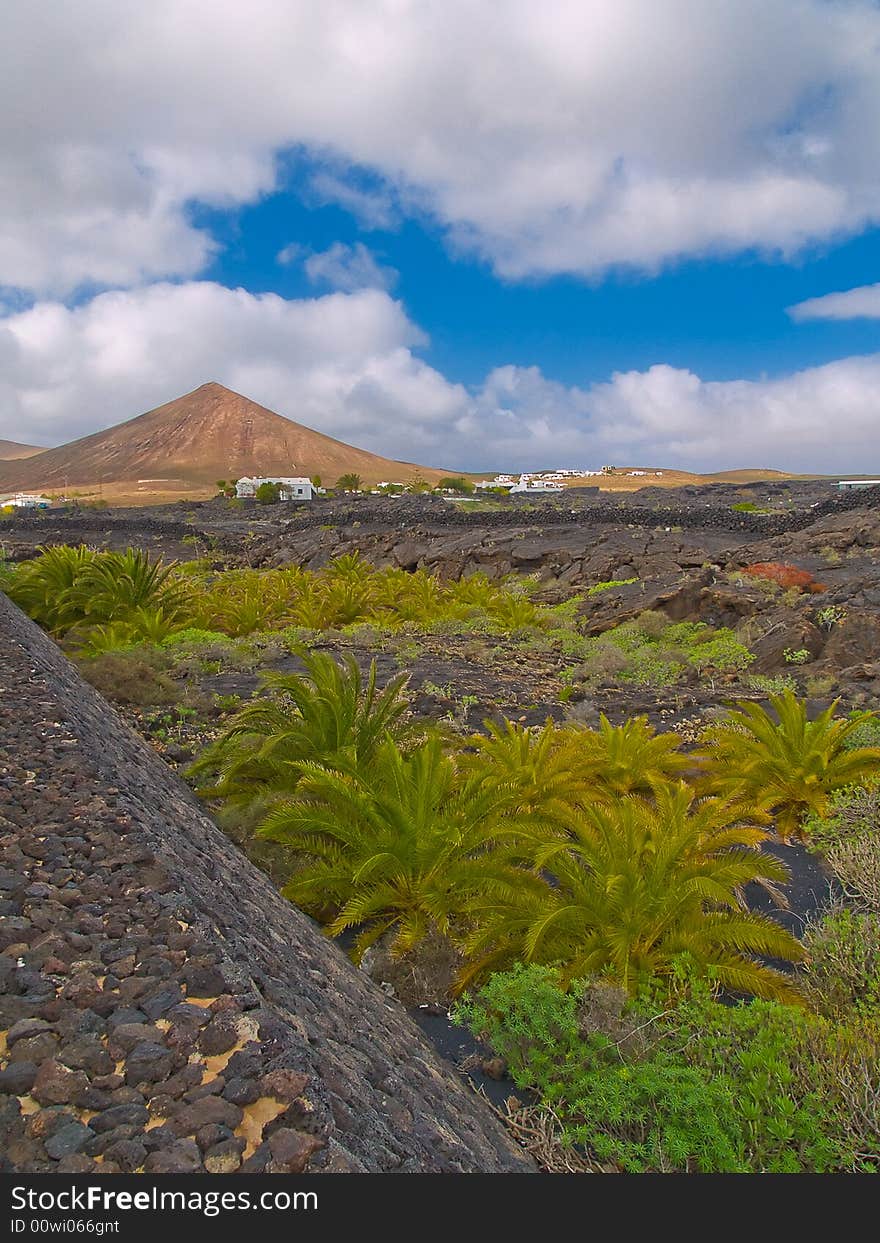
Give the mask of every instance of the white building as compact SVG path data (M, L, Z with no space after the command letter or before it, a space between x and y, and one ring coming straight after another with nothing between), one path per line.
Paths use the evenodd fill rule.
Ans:
M244 477L236 481L236 497L241 498L253 498L258 488L265 483L279 484L280 488L280 501L305 501L313 499L318 490L308 477Z
M50 508L50 501L45 497L39 495L22 493L17 493L12 496L4 498L0 501L0 508L9 507L27 509L46 508Z
M480 481L475 484L476 489L481 490L494 490L499 488L503 488L509 490L513 488L515 482L511 479L506 479L484 480Z
M511 494L529 494L554 495L562 493L564 489L560 484L540 478L536 478L523 474L520 478L518 483L514 484L510 489Z

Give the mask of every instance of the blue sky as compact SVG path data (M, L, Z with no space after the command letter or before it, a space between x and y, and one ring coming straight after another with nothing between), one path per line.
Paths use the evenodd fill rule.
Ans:
M313 296L324 287L309 280L302 263L310 252L324 252L335 243L368 246L378 263L398 273L391 289L431 340L419 353L452 380L475 386L491 368L503 363L535 367L568 385L600 381L616 370L645 369L658 362L695 370L705 379L724 380L781 375L853 354L872 353L880 347L880 323L867 319L796 323L786 309L814 297L880 280L880 229L870 229L856 237L816 244L789 260L757 254L679 262L655 275L614 271L594 281L568 275L520 281L499 278L488 263L450 251L439 228L425 215L399 220L391 229L364 228L356 217L336 205L322 205L296 192L295 183L250 208L211 216L212 231L225 245L205 275L224 284L296 298ZM276 256L293 241L302 247L302 260L280 265Z
M392 457L464 469L619 463L705 470L757 465L826 473L879 470L877 396L880 386L880 5L864 0L560 0L327 0L254 0L248 5L202 0L160 0L138 7L93 0L54 10L12 0L0 68L0 342L0 437L51 445L131 417L212 379L324 432Z

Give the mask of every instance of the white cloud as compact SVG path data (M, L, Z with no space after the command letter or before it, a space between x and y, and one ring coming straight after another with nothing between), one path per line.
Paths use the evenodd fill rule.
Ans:
M304 267L309 280L314 284L325 284L334 289L349 292L363 288L376 288L388 290L396 283L399 273L391 267L380 264L370 250L363 243L357 242L352 246L336 241L326 251L313 253L305 259Z
M252 201L278 184L278 156L304 151L325 170L303 178L303 191L354 210L371 227L389 227L400 210L432 212L456 246L475 251L510 278L568 271L594 276L617 264L650 270L682 256L759 249L787 255L812 239L833 237L880 218L880 10L867 0L593 0L501 1L489 6L466 0L335 0L319 5L283 0L154 0L142 6L95 0L51 7L15 0L6 6L0 61L3 139L0 160L0 284L59 296L87 283L123 285L200 271L211 251L211 239L187 214L190 200L224 206Z
M354 216L365 230L388 230L398 228L402 216L394 192L386 185L375 185L367 189L359 185L344 168L336 172L325 169L314 171L309 178L306 190L306 197L320 205L335 204L343 208Z
M692 372L660 364L640 372L615 373L608 381L579 387L554 382L535 367L498 366L473 391L451 382L417 355L425 336L385 290L368 289L297 300L227 288L208 282L189 282L102 294L75 309L50 301L0 319L0 437L35 443L57 443L125 419L214 379L304 424L385 455L458 469L618 464L676 466L698 470L761 466L826 473L880 468L876 439L880 354L849 358L772 380L705 381Z
M818 320L847 320L857 318L880 319L880 282L826 295L807 300L788 308L789 315L797 321Z
M466 404L466 390L447 381L412 353L426 338L384 291L369 289L289 301L272 294L255 295L206 282L158 284L139 290L105 293L74 309L49 301L0 320L0 436L56 444L133 416L213 379L309 426L393 456L431 442L433 425L448 425Z
M303 256L304 248L300 243L292 242L286 245L280 250L276 256L276 261L283 266L286 266L296 262Z
M537 368L504 367L492 372L467 417L466 430L473 443L493 445L492 462L598 465L608 462L706 471L747 467L765 467L810 473L880 469L880 453L876 448L877 393L880 388L880 354L841 360L771 380L705 381L691 371L660 364L641 372L615 373L609 381L585 388L567 387L546 379Z

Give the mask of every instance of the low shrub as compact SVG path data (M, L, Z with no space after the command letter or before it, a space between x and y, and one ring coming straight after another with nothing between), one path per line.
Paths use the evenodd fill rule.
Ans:
M857 912L841 904L807 925L803 938L807 956L807 964L803 974L805 989L820 1011L831 1017L840 1017L851 1011L864 1015L880 1016L880 912Z
M805 834L810 849L822 855L839 883L849 902L861 911L880 915L880 790L875 786L869 789L850 789L839 792L824 815L813 815L806 821Z
M842 1026L774 1002L727 1005L715 1001L688 973L683 960L680 973L681 997L671 1008L644 995L629 1003L597 982L576 981L562 993L550 968L532 966L493 976L475 997L466 998L452 1014L504 1058L517 1085L535 1090L560 1125L562 1143L581 1146L594 1161L630 1172L775 1172L872 1170L880 1157L877 1123L880 1098L880 1033L875 1023L859 1020ZM590 1005L590 1023L583 1022L583 1001L596 991L609 993L606 1006Z
M593 683L611 679L639 685L662 686L675 684L689 668L708 675L742 673L755 658L730 629L714 629L702 623L671 622L661 613L647 612L634 621L624 623L595 638L583 640L579 645L583 660L575 675L578 681Z
M94 688L111 701L141 707L174 704L182 698L182 690L164 671L161 660L147 649L136 649L131 651L110 651L79 661L79 668L83 676Z
M812 573L788 563L778 562L751 563L743 569L742 573L753 578L763 579L773 583L786 590L794 589L800 592L817 593L826 590L825 586L817 582Z

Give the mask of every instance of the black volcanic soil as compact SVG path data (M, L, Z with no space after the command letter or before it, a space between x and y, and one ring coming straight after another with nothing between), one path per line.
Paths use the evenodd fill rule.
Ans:
M45 636L0 597L0 903L0 1173L223 1173L524 1171L533 1168L481 1102L433 1053L400 1006L375 987L229 843L176 778L79 678Z
M19 515L0 523L0 548L12 559L23 559L45 544L83 542L98 548L141 547L170 559L208 558L220 566L299 564L317 569L338 554L356 550L376 564L428 569L450 579L479 569L496 578L523 572L538 579L537 599L553 604L602 580L635 578L637 582L585 599L581 619L585 633L598 634L649 609L675 619L735 628L757 656L752 671L764 676L789 675L817 709L839 694L843 709L880 703L880 491L839 494L823 483L792 483L646 490L623 497L566 497L564 502L509 502L483 510L469 510L435 498L363 498L320 502L298 509L214 502L104 511L76 510ZM615 723L643 713L660 729L675 729L689 742L724 703L748 693L733 678L691 679L667 688L628 686L609 680L563 703L562 656L526 649L513 638L404 637L375 646L342 633L325 637L328 650L352 652L363 667L376 658L381 682L404 669L410 676L415 714L464 731L478 729L487 717L507 717L534 725L550 717L594 724L602 711ZM172 706L121 707L124 715L168 763L182 771L223 723L225 710L215 697L253 695L262 670L298 668L297 660L279 648L256 669L176 674L181 701ZM799 847L778 846L792 872L791 911L779 916L797 930L828 894L828 880L816 859ZM824 589L816 594L775 592L741 575L742 567L760 561L784 561L813 573ZM433 1008L420 1014L420 1024L456 1059L475 1051ZM807 650L807 663L792 666L784 654ZM821 617L832 606L841 620L828 626ZM767 514L732 509L742 503L759 505ZM766 894L754 893L754 905L766 904Z
M647 489L621 497L609 494L527 502L514 500L476 511L433 497L327 499L301 506L232 505L224 501L100 511L76 509L21 513L0 523L0 549L13 561L30 556L43 544L82 542L97 548L141 547L171 559L206 558L217 566L298 564L317 569L339 554L357 550L377 566L422 567L449 579L480 569L493 578L526 573L539 581L537 599L553 604L599 581L635 578L637 582L585 599L581 618L583 631L594 635L650 609L672 618L737 629L755 653L754 674L792 676L801 688L821 698L840 693L854 706L880 700L880 489L840 494L827 483L790 481L773 484ZM383 677L406 667L417 692L416 711L435 717L453 716L460 726L477 727L484 717L501 713L530 722L570 714L589 723L603 710L614 722L644 712L660 727L685 727L742 688L723 678L708 683L695 680L656 692L611 681L562 706L560 674L568 661L503 638L474 642L448 637L417 637L417 653L385 643L380 650L334 634L327 645L352 649L364 664L376 655ZM819 594L775 593L739 573L743 566L760 561L785 561L811 572L824 588ZM257 676L227 670L190 688L208 695L251 694ZM808 663L792 666L784 653L807 650ZM758 503L767 513L744 512L731 506ZM291 659L280 653L266 667L287 667ZM829 606L837 610L843 624L827 624Z

